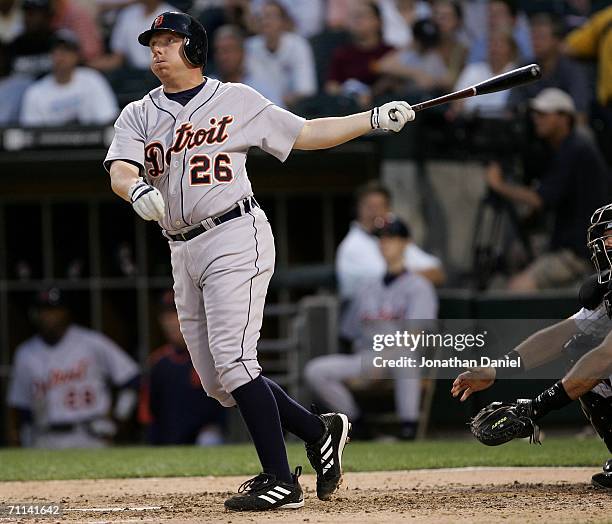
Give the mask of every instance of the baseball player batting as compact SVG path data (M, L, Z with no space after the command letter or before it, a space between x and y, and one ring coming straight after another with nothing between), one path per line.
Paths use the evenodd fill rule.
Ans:
M197 20L183 13L167 12L155 18L150 29L139 35L139 42L151 50L151 69L163 85L125 108L115 123L115 135L105 160L113 191L130 203L143 220L157 220L169 242L176 304L182 332L205 392L226 407L238 406L257 450L263 472L240 486L238 494L225 501L225 508L240 511L303 507L303 493L298 481L301 466L290 472L282 428L305 440L308 458L317 474L317 497L328 501L342 480L342 454L351 427L346 414L333 413L317 416L296 403L276 384L263 376L256 356L267 288L274 269L275 254L272 230L265 214L254 197L245 167L247 152L254 145L284 161L293 149L313 150L333 147L377 129L400 131L415 115L407 102L391 102L370 111L339 118L328 118L308 121L278 107L245 84L225 83L203 76L208 48L206 31Z

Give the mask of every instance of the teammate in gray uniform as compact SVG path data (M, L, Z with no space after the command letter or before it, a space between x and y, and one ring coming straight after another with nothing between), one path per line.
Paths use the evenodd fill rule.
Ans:
M410 236L407 226L399 219L393 218L373 232L380 238L380 251L386 263L386 272L384 276L361 286L341 322L341 335L352 342L353 354L338 354L321 356L310 361L305 367L305 378L313 392L329 407L348 414L349 418L363 430L360 411L345 381L364 376L364 362L371 360L374 336L390 334L407 329L406 321L437 318L438 300L432 284L425 277L406 269L405 255ZM416 437L420 400L420 377L418 368L406 368L395 374L395 403L397 415L401 424L400 437L407 440Z
M136 407L139 369L135 361L112 341L103 335L72 323L70 313L57 287L39 294L32 316L38 333L21 344L16 351L6 403L11 409L10 443L43 448L103 447L107 445L116 432L116 421L125 421ZM118 389L114 406L110 383Z
M517 399L518 413L536 422L552 410L561 408L578 399L585 414L612 454L612 203L596 210L592 217L587 237L587 243L597 275L584 283L580 291L580 301L584 306L570 318L535 333L507 354L513 360L521 357L522 370L532 369L566 354L572 366L565 377L533 399ZM504 378L513 373L513 368L475 368L459 375L454 381L451 392L454 397L461 395L460 400L465 401L472 393L486 389L493 385L496 378ZM598 487L612 489L612 457L603 465L603 472L593 475L592 482Z
M203 76L208 44L204 28L187 14L167 12L155 18L150 29L139 36L139 42L151 49L151 69L163 85L125 108L115 124L115 136L105 160L114 193L130 202L142 219L158 221L170 245L176 303L182 331L205 391L226 407L237 405L251 434L264 472L243 484L238 495L227 500L225 506L233 510L260 510L302 507L304 498L297 479L302 468L290 474L281 427L305 440L309 459L317 472L317 495L328 500L341 481L341 457L350 426L345 414L330 414L318 417L295 403L273 382L262 376L256 352L268 284L273 272L275 255L272 231L265 214L253 196L245 165L247 152L254 145L284 161L293 149L312 150L332 147L377 129L399 131L415 114L406 102L391 102L367 112L344 117L307 121L278 107L245 85L221 82Z

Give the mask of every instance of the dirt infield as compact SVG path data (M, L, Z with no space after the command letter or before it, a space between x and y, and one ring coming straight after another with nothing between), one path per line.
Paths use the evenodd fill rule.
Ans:
M458 469L346 474L344 483L336 499L325 503L315 498L313 476L301 477L306 494L305 508L295 511L280 511L262 514L237 514L224 511L222 501L245 479L236 477L170 478L68 481L12 482L0 483L1 500L15 502L36 501L63 502L65 510L62 522L101 523L137 522L141 523L170 522L184 523L207 522L234 524L243 522L374 523L402 522L447 523L533 522L612 523L612 493L591 487L589 483L594 468L465 468ZM0 519L0 522L27 522L23 520ZM50 519L39 519L42 524Z

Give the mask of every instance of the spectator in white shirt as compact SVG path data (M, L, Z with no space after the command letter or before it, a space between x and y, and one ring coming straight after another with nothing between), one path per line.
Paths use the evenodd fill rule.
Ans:
M387 189L377 183L370 183L359 191L357 197L357 220L353 222L348 233L339 245L336 255L336 273L338 281L340 296L345 301L352 300L359 289L369 282L378 280L384 275L386 266L378 245L378 240L373 234L375 227L390 215L390 195ZM424 251L410 239L405 252L405 262L408 270L417 273L431 281L435 285L441 285L446 278L440 259Z
M500 30L490 34L488 42L488 61L470 63L463 69L453 90L460 90L481 82L491 77L511 70L517 67L518 47L510 30ZM453 103L452 113L462 112L467 114L472 113L477 113L482 116L499 117L505 110L510 90L499 91L499 92L466 99Z
M78 67L81 58L79 43L74 34L67 30L59 30L55 37L52 53L52 73L35 82L25 93L21 110L20 123L24 126L57 126L74 123L85 125L102 125L112 122L118 114L118 108L114 94L106 80L98 71L85 67Z
M159 0L139 0L139 1L122 9L119 13L111 34L110 43L111 54L101 58L93 64L97 69L108 71L124 66L142 70L149 70L150 62L150 49L137 43L139 34L150 28L152 22L158 15L168 11L180 11L173 6Z
M378 4L381 11L383 22L383 39L385 43L392 47L399 48L403 48L407 47L411 44L413 39L412 28L415 22L431 17L431 8L427 2L420 0L378 0Z
M253 88L270 100L281 99L282 95L277 84L266 81L261 72L250 70L245 60L244 37L239 27L230 25L219 27L215 33L213 45L215 69L211 75L224 82L243 83Z
M316 76L314 60L312 50L308 41L301 36L287 30L290 24L290 19L285 9L279 2L267 1L262 8L260 24L260 34L247 40L247 63L250 70L259 72L268 82L276 85L280 88L282 99L271 101L282 107L290 107L302 98L316 94Z

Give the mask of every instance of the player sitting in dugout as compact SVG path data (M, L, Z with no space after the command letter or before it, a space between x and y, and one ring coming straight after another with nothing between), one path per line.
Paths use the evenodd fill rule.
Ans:
M587 243L597 273L582 285L579 297L583 307L573 316L554 325L537 332L508 353L508 357L515 361L520 356L521 368L474 368L459 375L454 382L451 392L454 397L461 395L460 400L464 401L473 393L489 388L498 378L507 378L520 371L535 368L567 354L572 367L562 379L532 399L519 399L512 403L493 403L483 409L471 423L472 433L486 445L499 445L515 438L530 437L537 440L539 429L536 423L552 410L561 409L575 400L579 400L584 413L612 454L612 203L596 210L592 216L587 238ZM596 486L612 490L612 457L603 465L603 472L593 475L592 482Z
M391 212L391 192L377 181L371 181L357 190L355 200L356 220L351 223L349 231L339 245L336 253L335 268L341 300L346 303L352 300L363 286L372 281L384 277L386 264L379 247L378 238L374 235L377 223L381 223ZM426 252L417 245L408 229L404 259L406 269L422 276L436 286L444 284L446 277L442 263L440 259Z
M379 242L379 251L385 263L384 272L376 278L362 282L341 321L340 333L342 337L352 342L353 354L333 354L318 357L308 362L305 368L305 378L310 388L328 408L347 414L353 423L354 437L368 437L363 421L363 415L345 382L363 377L362 360L372 353L373 335L380 333L391 333L404 328L407 320L437 319L438 300L434 287L425 277L409 269L406 263L406 255L410 237L408 227L400 220L391 216L374 230ZM380 374L381 378L394 378L395 404L400 427L400 438L410 440L415 438L417 432L421 387L418 367L399 370L390 377L383 369Z
M10 409L9 442L13 445L31 446L41 448L68 448L103 447L110 443L120 424L128 419L136 406L139 368L135 361L112 341L101 333L73 324L70 311L59 289L53 288L39 294L31 315L37 334L21 344L16 350L6 402ZM112 392L110 384L117 388L116 402L112 405Z

